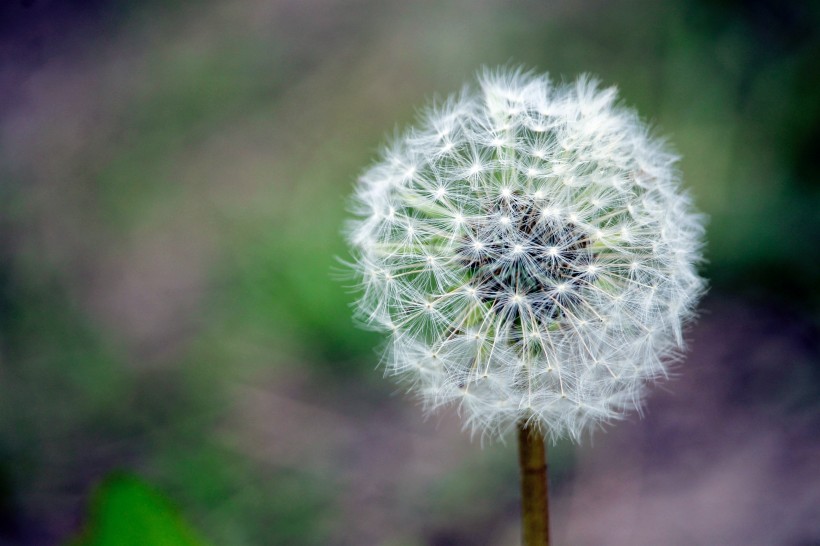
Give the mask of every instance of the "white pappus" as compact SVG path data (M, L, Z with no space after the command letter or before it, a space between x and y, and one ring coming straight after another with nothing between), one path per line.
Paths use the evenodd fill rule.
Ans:
M353 200L354 219L347 228L360 295L356 314L366 324L390 335L385 361L387 374L404 377L429 409L456 403L468 428L483 435L500 436L522 419L552 437L578 437L592 425L618 418L639 406L646 383L666 374L667 365L682 349L682 328L691 317L705 284L696 271L701 258L703 220L680 185L674 157L648 130L633 110L617 105L615 88L600 89L594 80L581 76L574 83L554 85L547 76L505 68L480 73L478 90L468 89L426 109L417 126L395 139L358 181Z

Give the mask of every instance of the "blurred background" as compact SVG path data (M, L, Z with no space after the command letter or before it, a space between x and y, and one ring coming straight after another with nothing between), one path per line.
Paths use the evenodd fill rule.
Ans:
M453 411L425 420L419 406L377 368L379 337L356 329L350 317L351 292L331 274L347 251L340 233L348 193L386 134L409 123L426 100L456 91L483 64L519 63L567 80L584 71L596 74L675 144L686 184L710 219L705 273L712 287L688 336L690 352L671 380L654 388L644 414L610 427L578 447L562 443L550 449L554 543L561 545L820 545L820 166L820 6L815 2L763 0L683 1L552 1L204 0L197 3L111 0L4 0L0 6L0 544L366 545L515 545L518 540L518 484L515 445L472 442Z

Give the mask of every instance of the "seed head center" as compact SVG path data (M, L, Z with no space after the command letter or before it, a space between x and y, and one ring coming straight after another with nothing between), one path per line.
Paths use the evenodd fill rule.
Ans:
M583 283L584 275L590 273L593 255L588 236L576 223L559 215L546 217L532 197L510 192L510 199L494 203L478 217L485 220L476 220L469 225L460 252L460 262L466 266L471 291L482 301L493 304L510 300L517 305L526 303L531 312L543 320L555 319L560 315L561 301L574 296ZM507 315L516 315L517 311L508 311Z

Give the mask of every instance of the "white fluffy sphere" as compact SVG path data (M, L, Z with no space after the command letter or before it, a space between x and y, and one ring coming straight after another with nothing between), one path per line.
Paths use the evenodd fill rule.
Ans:
M355 219L348 228L361 294L357 306L360 319L391 336L385 362L388 373L404 377L429 408L458 403L468 427L483 434L500 435L523 419L555 438L566 435L577 439L589 425L619 417L639 405L646 382L665 375L667 364L683 345L681 332L705 286L695 268L701 259L702 217L693 212L690 197L680 189L674 156L652 137L634 112L615 104L616 92L584 77L571 84L554 86L547 76L502 69L480 74L478 92L468 90L426 110L418 126L395 140L359 179L354 196Z

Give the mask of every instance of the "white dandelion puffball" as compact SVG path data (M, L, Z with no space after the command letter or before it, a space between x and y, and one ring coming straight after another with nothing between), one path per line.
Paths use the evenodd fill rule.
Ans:
M691 317L705 284L695 271L701 259L703 217L693 212L690 197L680 189L674 155L650 135L633 110L616 105L616 89L601 89L586 76L570 84L553 85L547 76L508 69L481 72L478 91L466 90L426 110L417 126L396 139L358 181L353 201L355 217L348 230L361 294L356 307L361 320L390 336L385 362L387 373L406 378L429 409L457 403L468 427L485 435L502 435L522 419L555 439L565 435L577 439L591 425L616 418L639 406L646 382L665 375L668 362L682 349L682 328Z

